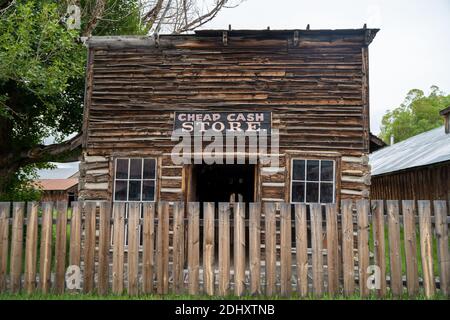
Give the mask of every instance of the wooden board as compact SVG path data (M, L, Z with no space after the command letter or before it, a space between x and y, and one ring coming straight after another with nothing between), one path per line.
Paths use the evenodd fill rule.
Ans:
M7 275L8 252L9 248L9 228L10 206L10 202L0 202L0 292L6 291L7 287L6 275Z
M308 256L307 251L308 247L307 240L307 208L305 204L295 204L295 220L296 250L296 258L297 280L297 291L301 297L305 297L308 293Z
M173 277L174 291L176 294L180 294L183 292L184 284L184 246L185 245L184 238L184 203L176 202L173 208L174 217L173 238Z
M72 212L70 232L69 265L73 265L80 266L81 262L81 213L80 208L78 202L72 202Z
M51 286L51 275L52 253L52 241L53 219L53 204L50 202L44 202L42 205L43 210L42 217L41 239L40 248L40 265L39 280L40 288L41 292L45 294L50 292Z
M101 295L106 295L109 291L109 265L111 237L111 206L109 202L101 202L99 212L99 233L98 266L98 293Z
M416 234L415 211L415 202L412 200L402 200L402 209L404 232L405 257L406 263L406 268L407 290L410 296L416 295L419 291L418 264L417 255Z
M230 213L231 211L229 203L219 202L219 250L218 254L219 272L219 282L218 291L219 295L224 296L229 295L230 283Z
M250 203L249 206L249 258L250 280L250 295L257 295L261 294L261 229L261 203Z
M10 291L13 293L17 293L20 291L21 287L22 261L23 245L24 223L24 216L25 202L14 202L13 207L13 220L11 242L10 269Z
M84 259L84 284L83 289L85 293L92 293L95 288L95 281L94 277L95 273L95 256L96 234L96 202L86 202L84 208L85 217L84 226L84 249L83 253Z
M143 288L143 293L148 294L153 292L154 261L155 239L154 223L155 213L155 203L143 203L143 218L144 216L143 225L143 264L142 268Z
M380 269L380 287L376 291L379 297L385 296L387 287L386 284L386 262L385 249L386 251L385 242L385 234L384 211L384 202L381 200L372 201L372 211L373 217L372 221L373 229L374 253L374 257L375 263Z
M397 296L403 294L402 271L401 251L400 236L399 206L397 200L387 200L386 203L387 208L388 226L389 251L390 263L390 285L392 294Z
M265 226L265 269L266 291L266 296L271 296L276 294L276 231L275 208L275 203L264 202Z
M341 204L342 216L342 231L343 273L344 290L344 294L348 296L353 294L355 289L354 264L354 255L353 250L354 246L353 227L353 223L352 200L342 200Z
M213 202L205 202L204 205L203 245L203 270L204 290L207 295L214 295L214 251L215 244L214 243L214 216L215 210Z
M333 296L337 294L339 289L339 271L338 267L339 263L338 242L338 236L337 213L337 204L326 204L326 222L327 244L327 263L328 285L328 293Z
M322 237L323 233L322 226L322 208L320 204L310 204L311 228L311 236L312 258L312 275L313 291L314 295L319 296L323 294L324 279L323 278L323 241Z
M189 202L188 205L188 264L189 286L189 294L198 294L199 284L199 219L199 203L195 202Z
M114 232L113 241L113 256L112 279L112 292L115 294L122 294L124 289L124 256L125 234L124 230L125 224L125 203L117 202L114 205L113 213L114 217L113 232Z
M157 239L157 294L167 294L169 289L169 224L169 202L158 202L158 216Z
M37 256L38 227L38 214L39 204L36 202L29 202L27 208L27 224L26 237L25 260L25 271L24 288L26 293L29 294L33 293L36 289ZM1 223L0 226L1 229Z
M139 231L140 209L140 203L134 202L128 203L128 271L128 295L137 295L139 292L138 274L139 256Z
M368 200L358 200L356 203L357 210L358 226L358 255L359 283L360 293L361 297L367 297L369 294L369 289L367 285L368 275L367 271L370 263L369 258L369 222L368 218L369 208L369 204Z
M234 288L234 292L236 296L240 296L244 294L245 286L245 266L246 262L245 243L245 208L244 203L238 202L234 204L234 281L235 285Z
M64 293L65 285L66 259L67 230L67 202L58 201L56 206L57 206L56 228L55 257L55 284L54 288L56 293L60 294Z
M281 268L280 272L281 276L281 296L290 296L292 289L291 281L292 271L292 263L291 244L292 232L291 209L291 205L288 203L282 203L280 207L280 216L281 220L280 225L280 245L281 249L280 256L280 262Z
M447 208L446 202L444 201L433 201L434 208L435 224L435 231L437 240L438 260L439 265L440 285L440 289L442 294L449 297L450 291L450 258L448 240Z
M424 292L427 297L432 297L436 292L434 272L433 265L433 236L431 226L431 212L430 201L426 200L418 201L419 224L420 236L420 242L422 263L423 279Z

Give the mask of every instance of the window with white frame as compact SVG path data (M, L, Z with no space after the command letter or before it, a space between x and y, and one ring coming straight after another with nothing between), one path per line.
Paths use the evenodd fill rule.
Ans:
M156 159L152 158L117 158L115 165L114 196L114 201L119 201L130 202L134 201L145 202L150 202L155 201L156 175Z
M296 203L335 203L335 188L336 184L335 173L335 160L301 159L295 158L297 159L292 159L291 168L291 202Z

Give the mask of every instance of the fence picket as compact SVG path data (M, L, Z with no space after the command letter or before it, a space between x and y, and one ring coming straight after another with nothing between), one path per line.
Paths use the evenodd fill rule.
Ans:
M7 287L7 283L6 279L7 269L9 241L9 226L10 206L10 202L0 202L0 292L6 291Z
M415 202L411 200L405 201L405 199L402 203L402 209L404 229L404 240L405 250L406 268L407 290L409 295L414 295L418 293L419 289L418 269L416 237L415 210Z
M440 289L443 295L448 296L450 291L450 259L448 241L447 209L446 201L434 201L435 228L436 232L438 255L439 262L440 282Z
M107 202L100 202L100 209L99 213L100 217L99 228L99 248L98 255L99 253L98 262L98 293L101 295L106 295L109 291L109 264L110 244L111 240L110 236L111 224L111 205Z
M34 292L36 288L37 247L38 235L38 210L39 206L37 202L29 202L27 210L27 224L26 237L25 260L25 271L24 288L27 293L30 294Z
M155 204L147 202L143 204L143 218L144 216L143 225L143 264L142 268L143 286L143 293L148 294L153 292L153 286L154 264L154 240L155 242L154 226Z
M22 261L23 246L24 218L24 214L25 202L15 202L13 206L13 221L12 230L11 245L10 268L10 284L12 293L17 293L20 291L21 287Z
M291 222L291 205L288 203L281 203L280 214L281 221L280 226L280 244L281 250L280 254L281 276L281 295L286 296L290 296L292 289L291 283L292 269L291 239L292 237Z
M219 205L219 254L218 258L219 262L219 295L223 296L228 295L230 286L230 204L222 202Z
M206 294L210 295L214 295L214 210L215 210L213 202L204 202L204 213L203 236L203 274L204 290Z
M42 225L41 232L40 255L40 270L39 275L41 292L45 294L48 293L51 287L51 274L52 252L52 241L53 219L53 203L49 202L43 202Z
M173 276L174 292L177 294L181 294L183 290L184 284L184 207L183 203L174 203L174 215L173 248ZM214 221L213 223L213 229L214 227Z
M367 269L369 266L369 219L368 221L369 204L368 200L358 200L357 203L358 225L358 257L359 283L360 293L361 297L368 297L369 291L367 284L368 276Z
M387 200L386 203L387 207L388 223L388 234L390 258L390 284L391 290L393 295L399 296L403 293L402 272L402 267L400 241L400 231L399 210L399 206L398 201L394 200Z
M81 217L80 204L77 202L72 202L72 212L70 232L70 244L69 265L73 265L80 266L81 264Z
M243 295L245 288L245 265L246 261L245 252L245 207L244 203L238 202L234 204L234 277L235 289L234 291L236 296L240 296Z
M64 293L65 283L65 267L67 235L67 202L59 201L57 203L56 233L55 246L55 292L59 294Z
M378 296L381 297L386 295L386 267L385 244L385 234L384 211L384 202L381 200L372 201L373 210L372 208L373 216L373 230L374 252L374 257L375 263L380 269L380 287L377 291Z
M169 259L168 251L169 243L169 202L160 202L158 206L158 217L157 240L157 294L167 294L169 289L169 275L168 277Z
M328 288L328 292L330 295L334 295L338 293L339 285L339 274L338 265L339 261L338 259L339 255L338 250L338 238L337 215L337 208L336 204L326 204L326 221L327 243L327 254Z
M188 263L189 288L189 294L198 294L199 282L199 202L189 202L188 205Z
M307 241L307 208L305 204L295 204L295 219L296 227L295 225L296 245L296 256L297 278L297 290L299 295L303 297L307 295L308 291L308 259L307 248L308 250Z
M265 266L266 288L266 296L270 296L276 294L276 231L275 208L275 204L273 203L266 202L264 207L265 221Z
M430 201L426 200L418 201L419 225L420 229L420 240L421 252L422 264L424 287L425 295L428 297L432 297L436 292L433 265L433 253L431 221L431 214Z
M311 235L312 257L312 269L313 289L313 293L317 296L323 295L323 288L324 284L323 279L323 242L322 238L323 234L322 225L322 206L319 204L310 204L311 228Z
M128 262L128 295L137 295L139 291L138 280L139 237L139 228L140 208L140 204L136 202L130 202L128 209L128 256L127 254Z
M85 234L84 245L84 286L83 288L85 293L92 293L94 289L95 285L94 281L95 267L95 255L96 233L96 202L86 202L84 207L85 215L85 226L84 230Z
M261 253L261 211L261 207L260 203L249 203L249 246L250 250L249 254L250 288L250 295L259 295L261 292Z
M125 207L125 203L118 202L120 203L114 203L113 218L114 216L113 233L114 231L113 244L113 254L112 289L113 293L118 294L122 294L124 287L124 254L125 236L124 231Z
M352 213L353 201L346 199L341 201L342 215L342 232L343 272L344 294L348 296L353 294L355 288L354 265L354 256L353 251L354 247L353 228L353 211Z

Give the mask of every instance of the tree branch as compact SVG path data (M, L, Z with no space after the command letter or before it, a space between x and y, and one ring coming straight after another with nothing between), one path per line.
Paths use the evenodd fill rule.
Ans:
M106 0L97 0L89 22L87 24L86 28L83 33L83 36L88 37L89 35L90 37L92 32L95 28L98 22L102 17L104 13L106 5Z

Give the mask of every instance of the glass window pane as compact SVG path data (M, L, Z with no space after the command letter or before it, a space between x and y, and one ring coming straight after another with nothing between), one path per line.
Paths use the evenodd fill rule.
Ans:
M292 202L304 202L304 189L305 183L303 182L292 182L292 194L291 199L292 197Z
M305 180L305 160L293 160L293 180Z
M326 161L321 161L321 181L333 181L333 161L332 161L324 160Z
M117 159L116 168L116 179L127 179L128 177L128 159Z
M140 201L141 191L141 181L129 181L129 196L128 200L131 201Z
M333 184L331 183L321 183L320 190L320 195L321 199L320 202L323 203L332 203L333 201Z
M116 181L115 186L115 200L120 201L126 201L127 199L127 181Z
M131 159L130 162L130 179L141 179L142 175L142 159Z
M155 179L156 174L155 169L155 159L145 159L144 162L144 173L143 178L146 179Z
M149 180L144 180L143 183L143 190L142 201L154 201L155 185L155 181Z
M319 179L319 160L308 160L307 163L307 180L310 181L318 181Z
M318 194L319 188L318 190L319 184L316 182L308 182L306 188L306 202L317 203L319 199L318 198Z

